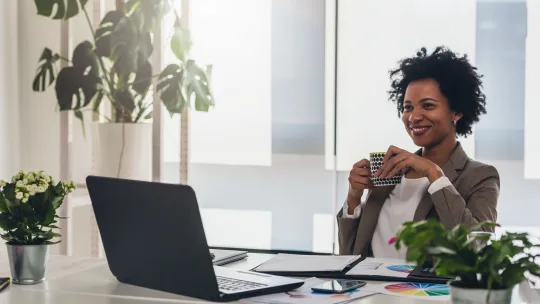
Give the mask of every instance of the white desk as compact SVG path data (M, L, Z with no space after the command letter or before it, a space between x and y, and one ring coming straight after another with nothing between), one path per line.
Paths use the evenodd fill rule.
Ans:
M102 259L83 258L59 256L52 256L48 265L47 279L43 284L25 286L13 284L0 293L0 304L41 304L45 303L58 304L116 304L139 303L208 303L201 300L129 285L118 282L109 271L106 260ZM352 302L365 304L384 303L392 304L397 303L407 304L418 303L444 303L446 302L423 301L416 301L385 295L375 295ZM248 259L229 264L229 267L244 270L252 268L271 257L271 254L250 254ZM0 276L9 276L9 266L6 252L0 252ZM513 303L524 303L520 298L520 293L516 287ZM380 282L369 282L369 284L380 284Z

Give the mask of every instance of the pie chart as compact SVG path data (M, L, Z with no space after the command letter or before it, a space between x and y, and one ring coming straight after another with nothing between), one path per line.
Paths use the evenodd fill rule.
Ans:
M415 266L411 265L390 265L392 266L387 266L388 269L393 271L400 272L411 273L415 268Z
M449 296L449 290L447 285L440 284L422 283L399 283L397 284L391 284L384 287L388 292L399 294L405 295L420 296Z

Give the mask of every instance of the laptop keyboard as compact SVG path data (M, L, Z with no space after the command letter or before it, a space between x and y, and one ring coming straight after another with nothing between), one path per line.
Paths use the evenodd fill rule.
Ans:
M252 282L217 276L217 279L219 290L227 291L231 292L232 291L239 291L251 289L264 287L268 285Z

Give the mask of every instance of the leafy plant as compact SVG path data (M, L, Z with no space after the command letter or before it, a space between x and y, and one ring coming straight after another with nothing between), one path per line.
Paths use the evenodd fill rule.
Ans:
M88 0L35 0L38 14L58 20L66 20L83 11L93 35L93 41L84 41L75 47L71 60L64 58L47 47L42 52L33 85L33 91L43 92L54 83L59 111L72 110L76 117L83 120L82 111L88 110L101 115L99 111L103 98L111 104L113 116L104 118L110 122L125 123L135 123L145 119L150 119L152 115L152 101L147 96L151 89L152 79L158 77L156 89L161 100L171 115L181 114L186 106L194 108L198 111L207 111L215 104L209 84L210 67L199 67L189 56L192 43L189 32L183 27L178 14L173 10L169 0L130 0L126 2L118 0L116 10L110 11L105 15L97 29L93 29L86 7ZM175 20L169 44L178 61L169 65L158 74L154 75L150 58L154 50L153 39L153 28L170 12L174 12ZM61 60L70 63L57 73L57 66Z
M56 211L62 204L66 195L72 192L75 188L74 182L62 182L55 183L54 179L43 171L35 172L27 172L21 171L13 177L10 184L0 179L0 228L5 232L0 236L10 244L17 245L27 245L31 244L36 245L58 243L50 241L55 237L62 236L52 230L60 228L56 226L57 219L62 218L57 215Z
M437 274L446 277L459 278L456 283L461 287L487 289L504 289L511 288L522 281L527 273L536 276L540 276L540 266L535 260L539 255L532 254L531 249L540 247L532 243L527 233L504 233L499 240L490 240L491 234L475 234L476 231L494 227L498 224L491 222L483 222L469 228L459 225L450 230L438 221L433 219L417 222L406 222L395 238L391 239L390 243L395 242L395 246L398 250L403 246L407 247L407 260L416 262L419 266L429 259L433 260L435 269ZM474 245L479 242L487 244L483 246Z

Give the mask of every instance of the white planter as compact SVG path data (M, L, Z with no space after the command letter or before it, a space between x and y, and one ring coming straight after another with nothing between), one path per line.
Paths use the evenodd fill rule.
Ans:
M94 174L101 176L150 181L152 177L152 124L148 123L96 123L92 133L95 150L94 157L94 165L95 169Z
M510 304L511 302L513 288L502 290L491 290L488 301L488 289L479 289L459 287L454 283L450 283L451 303L466 304Z

